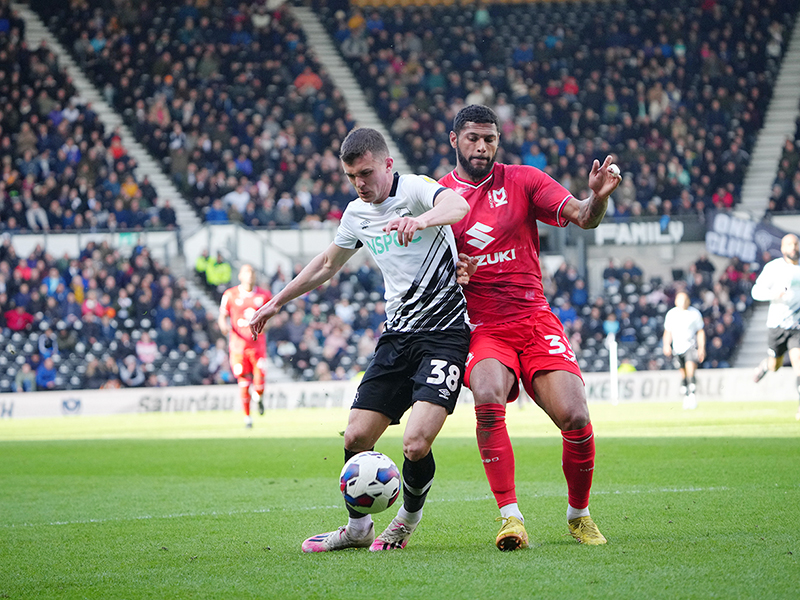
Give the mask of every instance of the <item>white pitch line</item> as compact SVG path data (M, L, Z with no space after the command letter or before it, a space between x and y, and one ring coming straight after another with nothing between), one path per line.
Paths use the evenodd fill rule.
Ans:
M129 517L116 517L101 519L92 519L65 521L57 521L45 523L33 523L1 524L0 528L34 527L85 524L96 524L141 520L191 518L213 516L227 516L287 512L342 509L342 505L323 505L298 508L268 508L234 511L204 511L192 513L179 513L156 516L152 515L145 515ZM720 487L706 487L668 488L637 490L592 491L592 495L655 494L666 493L692 493L730 491L730 487L722 486ZM426 503L472 502L488 500L492 496L486 495L481 497L461 498L429 499ZM566 494L558 493L535 493L527 497L545 497L566 496Z

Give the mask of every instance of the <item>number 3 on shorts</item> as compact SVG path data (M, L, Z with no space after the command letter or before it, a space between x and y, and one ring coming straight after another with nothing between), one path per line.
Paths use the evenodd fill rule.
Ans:
M461 372L458 366L450 363L447 375L443 369L449 365L448 361L435 359L431 359L431 365L432 369L431 371L432 375L426 379L426 383L434 385L439 385L444 382L447 387L451 392L455 392L458 387L461 375Z
M549 354L562 354L566 353L566 356L572 360L574 360L575 356L568 344L566 346L563 340L562 342L562 337L558 335L545 335L544 338L550 342L550 347Z

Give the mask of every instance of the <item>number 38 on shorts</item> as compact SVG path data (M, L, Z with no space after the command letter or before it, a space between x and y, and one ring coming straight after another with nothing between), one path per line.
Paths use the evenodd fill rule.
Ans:
M458 395L463 379L463 365L458 365L452 362L445 360L433 358L429 362L429 374L425 381L429 386L436 387L437 394L443 399L448 399Z

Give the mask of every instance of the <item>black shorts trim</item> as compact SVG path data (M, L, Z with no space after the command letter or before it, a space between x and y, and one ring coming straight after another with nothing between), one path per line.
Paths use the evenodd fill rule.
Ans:
M465 327L461 329L407 333L386 333L380 338L372 361L367 368L351 408L376 411L385 415L391 419L392 424L398 424L404 413L416 402L421 401L443 406L449 415L453 413L461 389L469 345L469 330Z

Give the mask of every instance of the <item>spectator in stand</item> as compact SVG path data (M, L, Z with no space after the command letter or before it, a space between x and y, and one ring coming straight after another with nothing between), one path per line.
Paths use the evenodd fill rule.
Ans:
M153 341L149 331L142 331L140 339L135 343L136 356L141 363L146 364L151 364L155 361L159 354L157 343Z
M176 328L172 319L166 317L160 321L160 327L157 333L157 337L158 349L162 355L167 355L172 350L178 349L180 338Z
M31 366L27 361L21 365L15 376L13 391L18 392L35 392L37 389L37 373L32 370Z
M729 347L725 347L723 340L717 336L712 337L708 347L706 363L710 368L729 368L730 366L729 360L731 352Z
M57 389L56 378L57 380L57 370L54 362L51 357L46 357L39 365L36 371L36 385L38 390L50 390Z
M92 356L87 359L85 378L87 386L92 389L99 389L106 383L107 379L102 367L100 360L96 356Z
M206 209L205 216L206 222L213 223L227 223L229 220L228 213L225 208L222 199L217 198L213 202L211 206Z
M34 316L26 311L26 307L22 305L12 306L11 310L7 310L4 314L6 326L12 331L18 332L30 330L31 326L34 321Z
M158 220L161 226L170 229L174 229L178 227L176 212L172 207L169 199L165 199L161 207L158 212Z
M39 353L42 358L47 358L51 356L59 354L59 349L57 337L52 328L48 327L39 337L38 344Z
M580 309L588 303L589 297L585 282L581 277L575 280L573 289L570 298L572 304Z
M207 354L201 354L197 360L191 362L187 376L189 385L211 385L213 382L213 377L210 368L210 361Z
M128 355L123 360L119 369L120 381L127 387L140 387L144 385L146 377L144 372L139 364L136 356L132 355Z

